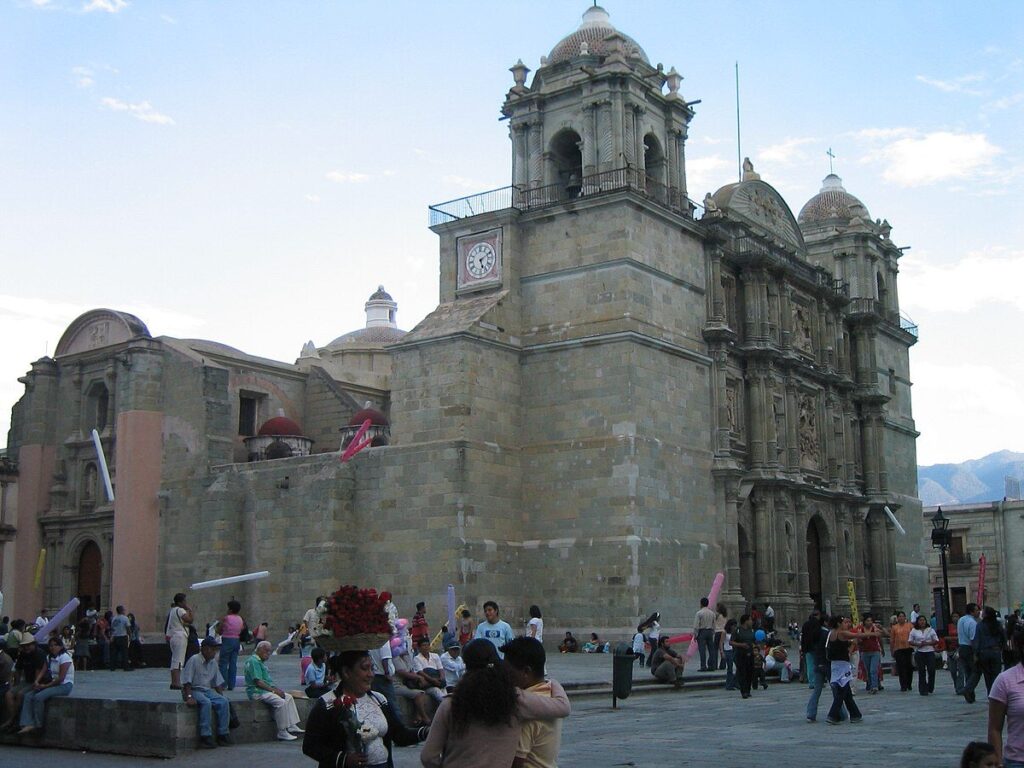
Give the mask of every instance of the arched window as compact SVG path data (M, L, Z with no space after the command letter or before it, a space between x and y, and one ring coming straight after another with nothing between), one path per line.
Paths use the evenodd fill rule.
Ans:
M647 179L657 185L664 186L666 182L665 175L665 157L660 141L653 133L648 133L644 138L644 166Z
M563 129L553 137L550 146L550 152L553 177L552 182L558 185L561 190L565 190L569 197L576 197L579 193L582 181L582 164L581 139L578 133L570 129Z
M85 414L85 429L87 433L95 428L101 434L106 428L108 423L110 400L109 392L105 384L97 382L90 387L87 394L87 406Z
M888 308L887 291L884 279L881 272L876 272L876 290L878 303L883 311Z

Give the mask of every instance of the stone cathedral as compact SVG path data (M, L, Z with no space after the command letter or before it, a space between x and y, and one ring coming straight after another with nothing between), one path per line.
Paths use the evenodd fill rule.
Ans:
M440 237L440 304L408 333L396 327L397 302L381 288L367 303L367 326L319 347L308 342L294 365L254 357L215 342L151 336L142 319L100 309L74 320L52 357L33 362L13 423L0 480L15 490L0 538L5 592L24 615L77 594L103 606L128 603L150 631L159 625L171 595L204 578L266 569L268 580L193 594L199 612L216 612L231 595L243 600L245 616L280 627L300 615L315 594L344 582L391 589L403 613L425 598L438 625L448 583L470 607L495 598L515 628L532 602L541 606L552 633L567 628L621 635L655 609L668 627L686 628L717 571L726 575L721 599L734 611L770 601L782 620L801 620L814 603L846 611L851 582L861 610L888 611L926 595L908 360L918 330L900 314L897 287L899 249L886 221L878 219L831 174L797 215L747 160L742 178L695 202L686 182L686 139L695 110L680 93L681 75L652 65L643 49L595 6L532 72L518 61L502 108L511 138L511 186L429 207L431 228ZM116 487L115 502L104 497L88 432L98 426ZM369 417L375 444L344 465L336 452ZM36 589L31 574L40 548L47 550L45 580Z

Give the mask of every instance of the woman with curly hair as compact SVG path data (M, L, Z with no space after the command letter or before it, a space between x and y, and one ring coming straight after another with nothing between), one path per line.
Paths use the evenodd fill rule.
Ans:
M340 682L336 690L322 695L316 702L308 718L302 752L316 761L321 768L393 768L392 746L411 746L425 738L427 728L409 729L404 726L383 695L370 690L374 675L370 655L366 650L343 651L330 660L332 670L338 675Z
M474 639L462 649L467 671L456 686L453 694L442 701L435 714L429 735L420 755L421 764L427 768L491 768L495 766L510 766L515 758L519 740L521 720L552 719L569 716L570 706L564 690L553 680L550 696L522 692L515 687L509 669L499 657L496 647L486 639Z

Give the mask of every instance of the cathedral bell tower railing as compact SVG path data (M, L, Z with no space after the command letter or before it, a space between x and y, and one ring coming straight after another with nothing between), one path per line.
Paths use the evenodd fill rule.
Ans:
M433 226L485 213L511 208L524 212L541 209L575 200L623 190L632 190L656 204L691 218L700 218L704 208L683 195L680 190L667 186L646 175L642 169L625 167L579 177L572 176L568 181L542 186L509 186L429 206L429 225Z

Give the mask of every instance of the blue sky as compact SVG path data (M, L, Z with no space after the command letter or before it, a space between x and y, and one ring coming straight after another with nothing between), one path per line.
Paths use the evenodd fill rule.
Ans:
M0 316L5 338L0 368L0 431L6 432L10 407L22 393L16 378L55 345L66 325L87 308L107 306L139 314L154 335L211 338L259 355L292 362L307 338L321 345L364 324L363 302L381 282L399 303L399 325L411 329L437 302L437 241L426 227L426 205L510 183L510 146L499 111L517 57L531 67L579 23L585 2L125 2L121 0L0 0ZM696 199L736 178L734 62L739 61L744 153L797 212L827 174L829 146L846 189L893 225L893 240L907 247L898 284L902 310L920 325L921 342L910 353L920 462L960 461L1000 449L1024 450L1024 373L1019 336L1024 323L1024 230L1019 203L1024 182L1024 4L992 2L982 12L953 2L776 3L607 1L613 24L642 44L652 62L679 69L686 99L700 99L687 147L690 193Z

